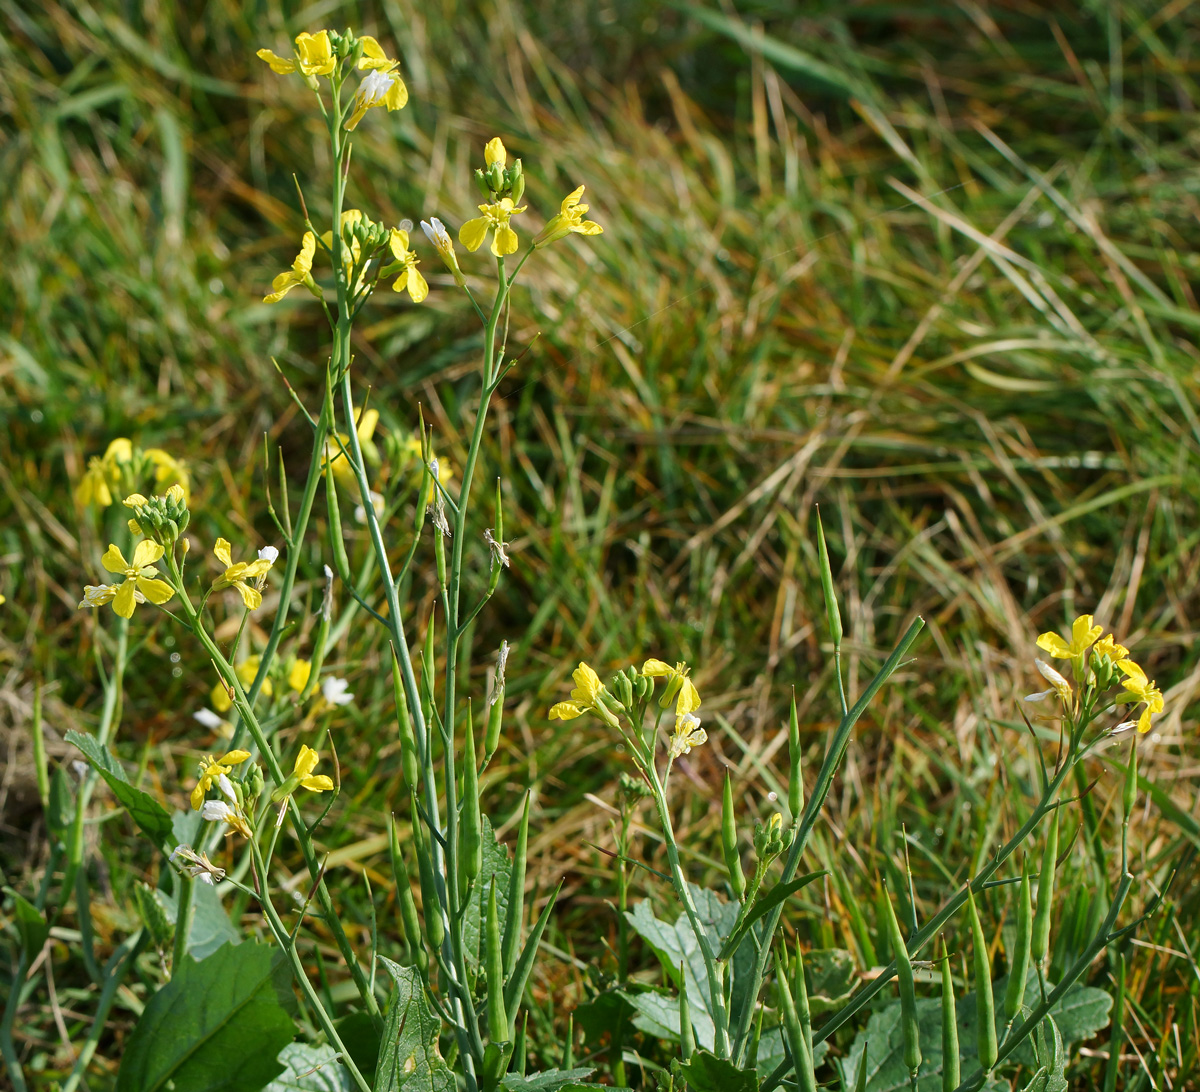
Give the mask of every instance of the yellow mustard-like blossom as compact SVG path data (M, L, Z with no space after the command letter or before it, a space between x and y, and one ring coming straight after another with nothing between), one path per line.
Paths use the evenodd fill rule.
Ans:
M482 245L490 230L493 234L490 250L495 257L504 257L517 251L519 240L509 221L512 216L526 210L527 206L516 206L511 198L505 197L497 202L477 205L483 216L465 222L459 230L459 240L469 251L474 252Z
M260 580L272 567L273 557L259 557L256 561L233 563L231 553L231 544L225 538L218 538L212 552L226 567L224 573L213 581L212 586L213 590L221 590L233 586L239 593L247 609L255 610L262 604L262 596L260 590L248 582Z
M582 184L562 201L559 213L552 217L532 243L534 248L544 247L572 233L591 236L603 233L603 227L594 221L582 219L589 210L589 205L579 203L585 188Z
M1044 661L1038 659L1035 663L1037 670L1051 684L1051 689L1040 694L1031 696L1031 700L1037 700L1052 693L1056 693L1064 705L1070 705L1072 698L1072 689L1066 678L1055 669Z
M295 259L291 269L277 275L272 282L272 291L264 297L264 302L274 303L279 301L298 285L304 285L316 292L316 287L311 274L312 263L315 252L316 241L313 232L307 230L303 236L301 250Z
M357 479L348 456L351 451L350 438L344 433L338 432L339 444L332 440L327 441L322 462L322 470L327 463L332 464L332 469L339 485L349 488L356 487ZM373 408L364 411L360 408L356 408L355 413L357 438L365 460L374 461L378 459L378 453L373 440L373 436L379 420L379 412Z
M494 137L485 144L484 156L486 167L490 168L497 163L502 171L507 165L507 151L500 137Z
M1115 641L1114 635L1110 634L1096 641L1092 649L1093 657L1106 657L1114 663L1128 657L1130 651Z
M336 65L328 30L322 30L314 34L303 32L295 39L296 53L295 58L283 58L268 49L259 49L256 55L270 66L272 70L278 74L288 74L298 71L305 76L330 75L333 71Z
M392 286L393 291L400 292L407 290L414 304L422 302L428 296L428 283L417 268L419 260L416 254L408 249L409 237L408 232L402 229L391 229L389 243L392 254L402 267L397 278Z
M675 727L670 737L668 748L669 757L672 761L682 756L689 754L692 749L705 743L708 739L706 731L701 726L700 719L692 714L688 713L677 717Z
M145 539L137 544L132 561L128 561L116 545L111 543L100 562L108 572L126 577L119 585L86 586L84 600L78 605L96 607L112 602L113 610L121 617L130 618L137 604L148 601L160 605L170 600L176 593L169 583L158 578L159 572L152 567L164 554L163 546Z
M186 463L182 460L177 459L161 448L149 448L142 453L155 466L155 486L160 489L171 483L177 484L182 492L182 502L188 504L190 497L190 477Z
M614 715L602 702L601 696L605 691L605 687L594 670L587 663L581 662L572 674L575 685L568 701L559 702L552 706L548 713L548 719L556 719L566 721L574 719L589 711L599 716L607 723L614 727L618 727L619 723Z
M1094 625L1092 614L1078 616L1072 624L1071 638L1069 642L1055 632L1047 632L1040 635L1037 640L1037 646L1050 654L1053 658L1070 659L1082 655L1103 632L1103 626Z
M287 681L289 688L298 693L302 693L307 686L310 678L312 666L310 660L296 659L292 664L289 670Z
M659 659L651 658L645 661L641 673L645 677L667 679L666 689L660 701L661 707L666 708L672 700L676 700L676 718L694 713L702 703L694 683L690 680L688 664L681 662L676 663L674 667Z
M299 786L316 793L332 790L335 786L333 780L325 775L313 775L313 771L319 762L319 753L306 745L302 745L294 763L293 771L280 786L275 789L271 797L272 802L278 803L294 792Z
M191 794L190 801L193 810L200 810L204 802L205 795L222 776L228 775L232 767L246 761L251 757L250 753L243 750L233 750L216 759L207 755L202 763L199 779Z
M396 62L386 62L390 67L377 67L368 73L361 82L355 96L353 112L346 122L344 128L348 131L354 130L368 110L374 107L385 106L389 112L401 109L406 105L409 97L406 85L394 68Z
M109 443L103 456L89 458L88 466L76 490L76 498L82 505L93 503L102 508L110 506L113 502L112 487L116 486L120 479L122 466L132 461L133 453L132 440L120 436Z
M1128 694L1122 696L1123 700L1136 703L1145 703L1145 707L1140 714L1137 726L1138 732L1144 734L1150 730L1152 716L1162 712L1164 708L1164 699L1162 693L1139 665L1130 659L1123 659L1116 665L1126 677L1121 681Z

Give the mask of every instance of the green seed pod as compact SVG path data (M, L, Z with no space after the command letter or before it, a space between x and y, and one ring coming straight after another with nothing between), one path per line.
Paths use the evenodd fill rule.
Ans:
M485 765L494 754L497 748L502 730L505 688L501 684L492 696L492 700L488 710L488 717L485 730L484 753Z
M514 1071L524 1077L526 1069L526 1053L527 1033L528 1013L525 1013L520 1025L517 1029L514 1047L513 1062Z
M406 942L412 954L413 962L425 977L428 972L428 958L424 945L420 923L412 893L411 881L404 863L397 832L395 818L389 814L389 855Z
M802 758L795 693L793 688L791 700L789 728L789 758L790 764L789 775L788 802L793 824L799 820L803 806L803 787Z
M392 670L394 698L401 749L402 769L407 788L412 792L418 791L420 783L420 770L415 735L402 684L400 670L394 646L392 646Z
M435 693L434 678L435 659L434 654L435 624L435 613L431 612L423 648L422 669L423 694L422 699L424 719L425 724L429 725L433 724L433 705Z
M793 979L793 992L797 1014L805 1047L809 1057L813 1054L812 1037L811 1012L807 989L802 952L798 940L796 946L796 956Z
M412 835L418 861L420 887L422 891L425 934L431 950L436 953L441 948L444 938L444 925L433 872L429 841L413 795L411 812L414 817L412 828Z
M919 1039L919 1022L917 1012L913 971L906 945L891 901L885 894L883 902L886 909L885 925L896 964L901 1012L901 1025L903 1040L903 1061L912 1076L918 1070L922 1060Z
M527 791L510 873L503 942L503 967L506 978L512 975L521 943L523 927L523 906L525 886L531 794Z
M956 1002L948 952L943 937L942 944L942 1084L943 1092L955 1092L960 1083L960 1057L957 1022Z
M1005 997L1005 1016L1010 1026L1020 1014L1031 962L1032 944L1032 910L1030 880L1027 872L1023 870L1018 896L1017 919L1017 928L1010 962L1009 979Z
M974 972L976 996L976 1021L977 1051L981 1067L985 1074L990 1072L996 1063L998 1052L998 1047L990 960L984 935L972 892L968 889L968 914L974 952Z
M1129 760L1123 791L1123 811L1124 821L1127 825L1137 800L1137 768L1138 764L1137 751L1137 738L1135 734L1131 741Z
M468 887L481 873L483 852L479 795L478 770L474 740L473 720L469 701L465 737L463 783L459 831L459 857L458 861L460 901L465 902Z
M1032 952L1038 966L1044 973L1048 971L1050 927L1055 885L1055 874L1058 844L1059 813L1057 807L1051 816L1042 859L1038 887L1037 905L1032 934Z
M817 513L818 531L818 545L821 581L826 605L828 624L835 649L840 647L843 635L840 611L834 589L831 569L823 527L818 507Z
M807 1049L787 979L786 968L780 956L776 954L775 959L776 981L783 1018L785 1032L792 1059L797 1085L801 1092L817 1092L812 1058Z
M678 999L678 1005L680 1025L680 1053L684 1062L690 1061L695 1049L694 1029L692 1024L682 963L680 969L680 987Z
M487 1009L488 1037L494 1044L507 1040L509 1023L504 1000L504 978L502 944L494 877L489 886L485 938L485 975L487 987Z
M722 814L722 846L731 888L738 901L744 900L746 889L746 881L742 866L738 844L731 779L727 770L724 784Z

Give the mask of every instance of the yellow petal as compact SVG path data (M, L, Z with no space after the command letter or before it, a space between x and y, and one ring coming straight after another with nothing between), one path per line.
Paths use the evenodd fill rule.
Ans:
M203 805L206 789L203 781L199 781L193 789L190 798L191 808L198 811Z
M665 677L674 674L674 670L672 666L658 659L651 658L646 660L641 671L641 675L649 677Z
M241 564L242 574L242 579L256 579L264 575L270 570L272 563L269 559L259 558L254 561Z
M371 440L379 419L379 412L372 408L358 414L356 432L361 443L365 443Z
M213 550L214 555L228 568L232 565L231 544L222 537L217 539L214 545Z
M495 137L488 141L485 147L485 165L490 168L494 164L498 164L502 170L506 167L507 159L506 149L500 137Z
M603 686L596 672L586 663L580 662L572 676L577 687L571 696L589 702L594 702Z
M131 461L133 456L133 448L131 439L121 437L117 437L107 446L104 457L105 462L125 463Z
M307 230L302 238L302 247L293 264L293 273L302 275L310 273L316 245L315 236L313 232ZM296 283L302 283L302 277L296 279Z
M394 257L399 261L406 261L409 256L408 248L409 240L408 232L402 229L391 229L389 235L389 246Z
M407 103L409 96L407 88L404 82L398 75L394 75L393 83L386 93L383 101L389 112L403 108Z
M318 775L301 778L300 784L305 788L311 791L318 792L328 791L334 789L334 783L332 779L325 775Z
M216 683L210 693L210 703L216 712L222 714L228 711L232 706L232 701L227 690L222 683Z
M146 497L139 493L133 493L123 499L123 505L130 508L135 508L145 506L148 502Z
M677 700L676 713L678 717L693 713L701 704L701 700L695 686L689 678L684 678Z
M1049 653L1053 658L1070 658L1071 654L1069 646L1065 640L1058 633L1048 632L1040 635L1037 640L1036 646Z
M319 756L317 752L306 745L302 745L301 749L295 761L293 775L302 778L309 776L319 761Z
M386 68L394 63L386 55L374 37L364 34L357 39L363 45L363 52L357 64L358 70L377 69Z
M565 198L561 201L560 210L562 214L567 214L579 201L585 189L585 185L580 185Z
M557 719L565 721L572 720L582 715L585 710L573 702L565 701L557 703L551 707L548 713L548 719L553 720Z
M1138 721L1137 729L1140 734L1144 734L1150 730L1151 726L1151 711L1148 706L1141 714Z
M136 585L134 580L126 580L120 586L113 600L113 609L120 616L127 619L131 618L135 608L136 602L135 595Z
M411 299L416 303L420 303L428 296L428 285L422 274L414 267L409 270L408 284L408 288Z
M344 128L348 132L354 131L359 123L366 114L368 107L360 103L355 111L345 123Z
M294 60L281 57L270 50L264 48L258 50L256 55L270 66L272 70L278 74L288 74L296 71L296 64Z
M262 600L261 594L254 588L250 586L243 581L238 581L233 585L238 591L246 608L252 611L257 609L261 606Z
M118 574L125 573L130 567L119 548L115 544L111 544L101 559L102 566L110 573Z
M148 540L143 540L136 545L131 567L135 569L140 570L157 562L164 555L164 547L158 543Z
M302 692L307 686L311 672L311 661L297 659L290 669L287 681L290 688L295 691Z
M251 758L250 752L238 749L226 753L218 759L218 763L222 765L231 766L240 764Z
M477 250L485 240L490 221L485 216L466 221L461 227L459 233L459 240L469 251L473 252Z
M519 239L515 232L508 223L497 224L490 250L495 257L503 257L516 252L519 246Z
M135 581L137 590L141 592L148 601L156 605L160 605L170 600L175 595L175 590L166 581L138 576Z

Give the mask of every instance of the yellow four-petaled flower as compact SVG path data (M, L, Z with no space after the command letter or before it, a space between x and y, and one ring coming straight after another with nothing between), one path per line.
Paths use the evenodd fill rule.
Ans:
M525 211L527 206L516 206L510 197L505 197L497 202L477 205L483 216L465 222L459 230L459 240L468 250L474 252L482 245L490 230L493 234L490 250L495 257L504 257L518 250L519 240L509 221L512 216Z
M271 292L264 297L264 302L273 303L280 301L291 289L300 285L307 285L312 292L316 290L311 271L316 242L313 232L307 231L303 236L301 250L294 261L291 269L279 274L273 279Z
M585 188L582 184L562 201L559 213L552 217L532 243L534 248L543 247L572 233L590 236L601 234L604 228L594 221L582 219L589 210L589 205L579 203Z
M239 593L247 609L254 610L261 606L262 596L257 587L251 585L249 581L257 581L267 573L273 564L273 556L260 557L254 561L233 563L231 553L231 545L225 538L218 538L212 552L226 567L224 573L213 581L213 590L220 590L233 586Z
M1092 614L1078 616L1072 624L1071 638L1069 642L1055 632L1047 632L1040 635L1037 640L1037 646L1050 654L1053 658L1071 659L1082 655L1103 632L1103 626L1094 625Z
M401 263L399 274L392 287L394 291L399 292L407 290L414 303L421 303L428 295L428 283L417 268L419 260L414 252L408 249L409 237L408 232L402 229L391 229L389 241L390 249L397 262Z
M193 810L200 810L204 802L205 795L220 779L231 771L232 767L248 760L251 756L249 752L242 750L232 750L215 759L211 755L207 756L201 764L201 770L199 779L191 794L190 801Z
M124 618L131 618L137 604L149 601L159 606L171 599L175 592L170 584L158 578L159 574L152 566L163 556L164 550L161 545L144 539L135 546L133 561L128 561L116 545L112 543L100 561L108 572L126 577L120 585L85 586L85 598L79 604L80 608L87 606L97 607L111 602L115 613Z
M1130 659L1123 659L1116 664L1125 676L1121 683L1128 693L1123 697L1126 701L1145 704L1137 723L1138 732L1144 734L1150 730L1152 715L1160 713L1164 710L1164 697L1154 682L1150 680L1141 667Z

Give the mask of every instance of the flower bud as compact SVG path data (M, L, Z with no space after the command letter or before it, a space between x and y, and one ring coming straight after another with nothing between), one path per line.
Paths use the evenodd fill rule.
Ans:
M627 708L633 704L633 689L632 682L626 674L618 673L612 677L611 688L613 693L622 703Z

